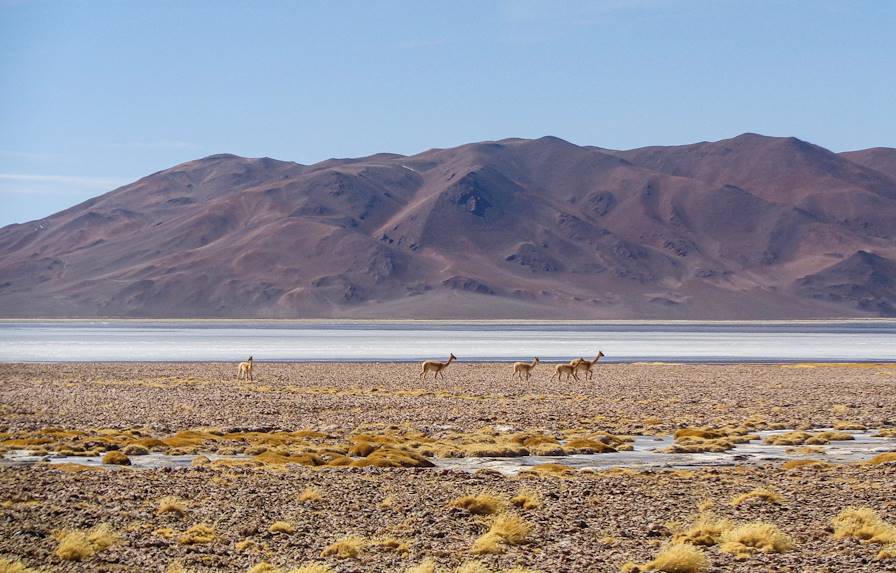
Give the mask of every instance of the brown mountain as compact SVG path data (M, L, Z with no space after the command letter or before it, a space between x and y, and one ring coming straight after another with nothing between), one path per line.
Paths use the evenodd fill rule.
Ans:
M861 150L841 153L840 155L855 163L878 171L891 177L896 177L896 148L878 147Z
M619 151L577 146L551 136L535 140L512 139L431 150L412 156L382 154L356 159L332 159L314 165L217 155L178 165L41 220L0 228L0 316L500 318L688 318L741 319L895 315L896 306L896 181L887 151L835 153L796 139L745 134L725 141Z

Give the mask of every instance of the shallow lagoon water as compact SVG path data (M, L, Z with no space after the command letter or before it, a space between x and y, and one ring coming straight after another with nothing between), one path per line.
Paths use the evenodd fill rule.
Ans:
M790 447L763 444L763 440L768 436L785 433L793 430L757 431L760 440L736 445L734 449L718 453L668 453L660 451L672 445L674 440L671 436L635 436L634 450L611 453L562 456L526 456L514 458L464 458L436 460L437 467L474 471L482 469L494 470L506 475L514 475L526 469L540 464L551 463L561 464L579 470L604 470L618 468L627 468L641 470L664 470L749 465L805 459L818 459L833 463L851 463L865 461L880 453L896 451L896 439L874 437L877 431L851 432L854 440L833 442L821 447L825 453L808 455L787 453Z
M9 465L28 465L45 462L52 465L57 464L77 464L87 466L109 468L114 466L102 464L102 456L60 456L51 454L35 455L27 450L13 450L5 453L0 464ZM151 453L146 455L130 457L131 467L143 469L152 469L166 467L189 467L198 455L172 455L157 453ZM222 460L245 460L251 457L246 455L236 455L224 456L211 453L201 454L211 461Z
M660 361L697 362L896 361L896 320L863 320L859 321L706 323L694 322L655 323L633 322L570 323L330 322L176 321L0 321L0 362L163 361L236 361L253 354L257 361L408 361L443 357L452 351L461 361L510 361L538 356L544 360L565 360L579 356L591 357L601 348L608 362Z
M820 447L824 454L788 454L789 446L764 445L763 440L769 436L788 432L793 430L757 431L760 440L738 445L732 450L719 453L668 453L660 451L673 444L672 436L636 436L632 451L597 454L585 454L565 456L547 456L440 458L432 458L435 468L463 471L493 470L506 475L514 475L533 466L549 463L561 464L577 470L604 470L618 468L649 470L691 469L740 465L753 465L803 459L818 459L833 463L852 463L865 461L878 454L896 450L896 439L874 437L877 431L852 431L853 440L833 442ZM5 453L0 463L6 465L26 465L43 462L51 464L71 463L109 468L103 465L100 456L78 456L32 455L28 450L15 450ZM196 455L171 455L152 453L146 455L130 457L132 467L146 469L166 467L189 467ZM223 456L209 453L200 454L212 460L246 460L251 456L241 455Z

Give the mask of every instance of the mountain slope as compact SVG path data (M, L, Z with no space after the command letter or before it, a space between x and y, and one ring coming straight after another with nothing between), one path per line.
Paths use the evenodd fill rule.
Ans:
M893 315L893 282L881 279L896 256L896 179L881 169L797 140L747 134L721 142L620 151L578 146L554 137L483 142L407 156L380 154L364 158L328 160L314 165L217 155L178 165L39 221L0 228L0 316L536 318L750 318ZM874 273L852 260L860 252L876 258Z
M838 302L845 300L855 301L858 307L886 315L893 315L896 310L896 262L865 251L859 251L843 261L796 281L795 288L801 295Z
M848 160L858 164L878 171L892 178L896 178L896 148L880 147L841 153L840 155Z

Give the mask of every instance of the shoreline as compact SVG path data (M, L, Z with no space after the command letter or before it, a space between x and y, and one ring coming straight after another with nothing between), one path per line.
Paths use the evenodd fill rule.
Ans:
M896 367L896 357L892 360L839 360L835 359L827 360L729 360L725 359L709 360L686 359L670 360L636 360L604 359L600 361L601 365L636 366L767 366L803 367L808 368L819 366L832 367L870 367L879 366L883 368ZM4 360L0 360L0 365L64 365L68 364L155 365L173 364L222 365L237 365L240 360ZM302 364L317 365L411 365L421 363L425 358L371 360L367 359L341 359L323 358L319 359L283 359L271 360L255 359L255 365L298 365ZM522 357L518 359L485 358L481 359L464 359L461 363L475 365L508 365L527 360ZM568 363L577 356L549 357L540 360L545 366Z
M670 325L695 326L699 325L744 326L779 325L860 324L878 323L896 326L896 318L864 317L846 317L799 319L746 319L742 320L702 319L663 320L645 319L595 319L573 320L509 319L376 319L354 318L298 318L294 319L258 318L168 318L78 317L32 317L26 318L0 317L0 324L19 323L45 323L49 322L68 323L143 323L226 324L231 323L319 325L401 325L416 326L428 324L443 325L475 325L498 326L504 325L549 326L574 326L578 325L597 326L665 326Z

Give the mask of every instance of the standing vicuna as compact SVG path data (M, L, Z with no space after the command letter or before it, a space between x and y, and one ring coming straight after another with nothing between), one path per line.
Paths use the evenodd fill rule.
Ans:
M246 378L249 381L253 381L253 358L254 357L250 356L247 361L240 363L238 367L238 380Z
M521 380L523 380L522 374L524 373L526 382L530 378L531 372L534 368L540 361L538 357L534 357L533 361L531 363L523 362L515 362L513 365L513 373Z
M434 372L434 379L440 375L444 380L444 375L443 373L444 369L448 367L453 360L457 360L456 359L452 352L447 362L431 361L424 361L422 364L422 369L418 378L426 379L426 374L430 371Z
M590 379L593 374L592 368L600 359L605 356L603 352L599 350L593 361L589 361L582 358L577 359L570 363L570 364L575 366L576 372L584 370L586 373L586 379Z
M555 370L555 374L551 376L551 381L556 377L558 381L562 381L562 375L565 373L568 381L571 375L577 382L579 380L576 371L576 366L571 363L563 363L556 365Z

